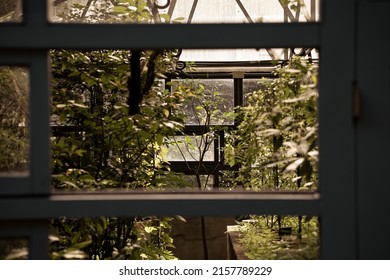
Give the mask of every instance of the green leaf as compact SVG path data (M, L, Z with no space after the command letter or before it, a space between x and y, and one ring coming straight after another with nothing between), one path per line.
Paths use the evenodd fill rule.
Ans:
M66 181L62 182L66 185L67 185L76 189L79 189L79 187L75 184L69 181Z
M22 259L27 258L29 254L27 246L26 248L14 249L4 258L7 260L11 260Z
M167 14L160 14L160 17L166 21L164 22L169 22L170 20L170 16Z
M163 122L164 125L170 128L174 128L176 126L171 122Z
M163 134L157 134L156 137L156 143L160 146L163 144L164 136Z
M278 129L266 129L261 131L261 135L266 136L264 137L276 136L280 135L281 131Z
M113 11L116 13L121 13L119 14L126 13L128 8L123 6L115 6Z
M75 154L81 157L83 156L86 151L85 150L77 149L78 150L74 151Z
M148 233L152 233L158 230L157 229L156 227L147 226L145 227L144 228L145 232Z
M200 111L205 109L204 108L202 105L198 105L197 107L196 105L196 110Z
M70 250L65 250L63 256L66 259L83 259L87 257L87 254L84 252L80 250L74 249L68 249Z
M296 160L290 164L285 168L285 172L290 172L294 171L303 163L305 159L304 158L300 158Z
M191 144L192 142L192 138L190 136L186 135L185 138L186 145L187 144Z

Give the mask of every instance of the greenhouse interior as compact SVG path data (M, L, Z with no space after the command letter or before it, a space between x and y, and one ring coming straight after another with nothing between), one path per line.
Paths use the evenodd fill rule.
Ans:
M390 210L387 198L390 194L386 175L390 166L390 83L390 38L389 1L379 0L110 0L1 0L0 6L0 142L0 259L97 260L306 260L329 259L388 259L387 214Z

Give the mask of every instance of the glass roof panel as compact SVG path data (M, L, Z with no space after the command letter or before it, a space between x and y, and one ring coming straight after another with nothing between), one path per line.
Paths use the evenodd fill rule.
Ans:
M187 22L196 23L247 23L271 21L283 21L283 9L277 1L258 1L248 0L244 1L220 0L212 1L202 0L194 1L179 1L173 12L172 17L173 19L181 17L187 19Z
M186 49L182 50L182 54L180 56L180 61L197 62L243 62L245 65L245 62L258 62L287 60L291 57L292 53L297 54L304 52L306 55L310 55L313 59L318 59L319 55L317 50L310 48L301 48L293 50L289 49Z
M186 61L243 61L247 61L280 60L284 59L284 49L258 49L260 50L252 49L206 49L194 50L183 50L179 60Z
M169 6L160 12L169 14L173 20L178 19L183 22L188 23L250 23L273 22L317 21L319 17L319 4L320 0L231 0L215 0L211 1L205 0L157 0L158 4L163 5L169 3Z
M252 23L312 21L318 21L319 17L319 12L320 0L215 0L211 1L205 0L48 0L50 14L49 18L53 21L58 22L108 23Z

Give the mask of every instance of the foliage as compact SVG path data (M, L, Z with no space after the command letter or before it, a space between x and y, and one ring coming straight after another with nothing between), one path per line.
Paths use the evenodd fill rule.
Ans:
M27 168L29 140L27 126L29 117L28 106L28 76L25 68L17 67L0 67L0 172L3 171L10 172L8 171L22 170Z
M168 163L164 160L161 149L167 136L176 134L183 126L179 105L184 96L162 89L157 80L144 98L139 115L129 116L126 102L128 94L127 83L129 66L127 61L128 51L107 50L85 52L61 50L52 52L53 88L53 118L58 126L58 132L53 139L53 185L56 190L85 189L92 190L109 188L144 189L163 189L171 175ZM172 244L164 233L155 238L141 238L144 233L141 229L135 231L132 227L139 225L134 217L127 220L129 233L137 235L131 239L128 235L121 235L122 219L104 218L100 220L93 219L84 221L64 220L53 225L60 230L60 238L69 239L57 248L61 251L53 253L53 257L92 258L124 257L139 258L168 258L172 257L167 249ZM158 57L158 67L156 71L169 71L171 60L167 51ZM113 234L117 234L117 241L113 244L103 232L100 227ZM155 221L161 224L155 228L161 233L161 225L167 227L165 220ZM142 58L147 61L151 52L145 51ZM76 236L62 234L71 232L77 227ZM154 241L165 245L152 246ZM87 255L82 254L82 249L88 251ZM100 249L90 248L97 245ZM69 226L73 230L66 230Z
M169 15L158 9L155 9L151 1L143 0L101 0L97 1L94 1L93 5L85 5L75 4L69 8L65 8L63 12L59 15L61 21L74 22L78 22L99 23L103 22L108 23L126 22L147 23L159 22L160 23L179 23L185 19L181 18L171 19Z
M116 1L102 0L89 5L74 4L70 9L65 10L63 14L60 14L61 20L69 22L80 22L97 23L106 22L129 21L141 22L146 23L151 21L152 17L151 13L147 5L147 1L127 0Z
M228 162L232 165L238 164L239 168L235 184L242 185L246 189L261 191L274 191L287 190L312 191L317 189L318 173L317 169L318 160L317 133L318 129L317 114L317 65L310 63L307 59L300 57L292 57L288 64L277 67L274 79L264 79L259 82L261 86L258 91L247 93L245 97L246 105L237 109L238 128L231 134L225 153ZM318 258L318 230L317 219L299 216L295 218L279 216L253 216L255 223L241 223L241 242L246 249L249 258L266 259L313 259ZM280 238L277 232L287 226L293 229L293 233Z
M28 240L26 239L1 239L0 242L0 260L24 260L28 258Z
M264 79L259 82L260 90L245 94L245 106L237 109L237 129L229 135L229 143L226 148L225 155L231 165L238 165L239 169L237 173L236 184L241 185L246 189L261 191L274 191L287 190L312 191L317 189L318 174L318 145L317 133L318 129L317 114L317 65L304 58L295 56L285 65L277 66L274 79ZM252 216L254 223L240 223L241 237L240 241L246 249L248 257L252 259L313 259L318 258L318 223L317 219L299 216L295 218L279 216ZM281 237L278 232L287 226L293 233Z
M167 73L174 74L176 59L176 51L141 51L141 90L144 94L140 106L140 113L136 115L129 115L129 94L128 83L131 78L129 60L133 52L126 50L91 50L87 51L69 50L53 50L51 54L52 76L52 123L53 127L52 148L52 182L55 191L85 190L90 191L109 189L129 189L146 190L164 189L171 178L175 176L171 173L162 148L166 143L167 137L175 135L183 128L183 116L180 106L184 96L178 92L171 92L164 89L162 81L157 78ZM64 218L52 221L51 249L53 259L170 259L174 258L170 250L173 241L169 236L170 218L149 217L145 218L135 217L124 218L103 217L99 218L78 219ZM84 13L84 7L75 6L73 12L66 19L72 21L106 21L120 16L118 12L100 15L96 6L92 14Z
M317 183L317 164L318 160L317 141L317 120L316 111L317 93L316 89L317 77L317 67L304 58L293 57L288 64L277 67L274 79L260 80L260 90L245 94L245 106L235 109L236 114L223 107L226 103L217 91L207 94L203 84L190 81L184 82L180 81L176 88L191 97L187 106L187 113L190 117L190 123L198 126L201 132L193 137L186 136L182 142L174 141L188 168L196 177L199 190L206 190L200 179L200 174L206 174L207 179L213 172L204 168L205 157L211 146L218 136L218 132L223 130L229 139L225 151L226 160L232 165L239 165L236 181L236 185L243 185L246 189L259 190L315 190ZM247 253L254 257L277 258L312 258L316 251L312 241L318 239L314 237L309 240L306 248L306 240L302 240L302 232L304 225L302 216L294 220L279 216L275 220L280 230L282 224L288 220L291 225L297 229L299 236L293 243L303 252L300 256L295 249L289 251L290 243L283 244L273 242L276 226L269 228L257 226L246 231L244 225L242 242L251 245L255 243L261 247L260 254L258 250ZM232 120L235 116L237 127L233 132L223 127L224 122ZM225 187L232 188L229 178L230 173L221 180L229 184ZM196 162L195 166L188 164L191 160Z
M58 117L58 122L61 127L74 126L80 130L71 137L67 135L56 138L53 144L53 159L54 181L56 189L86 188L90 189L109 188L163 188L166 181L165 176L169 167L158 153L166 135L173 134L182 127L179 115L174 114L181 97L172 95L167 91L162 91L157 83L144 99L141 114L129 118L126 102L128 91L126 85L129 66L127 62L128 52L107 50L84 53L63 51L53 54L53 77L57 79L53 86L54 112ZM169 230L169 224L167 219L160 220L156 219L139 221L135 218L120 219L116 218L101 218L99 219L75 220L62 219L54 224L60 236L58 243L53 243L53 258L79 258L102 259L110 258L153 259L169 259L173 257L169 249L172 245L172 241L165 230ZM153 223L154 227L146 226ZM146 231L152 229L152 233Z
M73 132L57 136L53 144L53 166L56 188L103 188L110 187L133 188L164 188L163 178L169 169L168 163L164 160L161 148L167 136L176 134L182 127L182 117L179 108L183 95L162 89L157 80L144 97L140 115L129 117L127 101L128 95L127 83L129 66L127 60L129 52L111 50L83 52L62 50L53 52L52 66L53 72L53 114L60 129L66 127ZM166 61L170 62L169 53L165 52L158 59L160 70L170 70L171 65L165 65ZM144 51L142 59L149 60L150 52Z
M318 232L319 232L318 219L311 217L303 217L304 221L301 229L298 228L297 217L284 217L281 223L282 227L276 227L277 217L271 216L252 216L250 221L244 221L239 224L240 236L239 241L244 247L246 256L250 259L265 259L269 260L276 259L293 259L297 260L318 259L319 255ZM291 229L291 234L285 235L278 234L280 229Z
M92 259L96 260L109 259L175 259L170 249L173 248L173 239L169 236L170 224L171 218L143 217L145 218L102 218L86 218L81 220L73 219L61 219L53 221L51 240L52 254L52 259Z
M294 57L286 66L278 67L275 73L276 78L268 80L260 80L264 88L257 91L247 93L245 98L247 105L238 109L237 119L239 123L237 128L232 134L226 149L226 158L231 165L240 164L237 181L247 189L260 190L313 190L317 188L317 164L318 160L317 135L318 126L316 105L317 101L317 66L299 57Z

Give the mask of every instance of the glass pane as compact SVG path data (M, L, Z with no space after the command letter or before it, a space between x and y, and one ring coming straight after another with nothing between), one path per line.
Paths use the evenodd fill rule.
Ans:
M243 92L245 97L247 97L251 93L256 92L260 90L266 90L267 86L266 87L267 83L272 83L272 79L261 79L263 80L255 79L244 79L243 82ZM244 98L244 105L247 106L248 104L248 98Z
M194 62L237 62L238 63L251 62L250 67L263 67L267 65L266 62L274 61L273 67L279 61L290 59L293 55L310 55L312 59L318 59L318 50L311 48L279 49L271 48L267 49L214 49L216 50L208 49L183 49L180 58L181 61ZM216 67L212 69L212 65L209 65L209 71L219 72L223 72L223 70L229 70L228 65L222 68ZM244 65L235 65L235 68L229 69L232 71L239 71ZM194 70L199 71L205 71L202 66L199 66L195 63ZM265 69L259 69L260 71Z
M161 0L152 1L142 0L59 0L54 1L50 1L50 20L57 22L114 23L123 23L127 22L134 23L245 23L315 21L319 21L319 12L320 0L292 0L288 1L270 0L259 1L255 0L219 0L209 1L205 0L191 1Z
M1 145L0 154L0 176L17 175L28 175L29 155L29 96L29 78L27 68L0 66L0 141Z
M0 3L0 23L7 22L21 22L22 20L22 0L2 0Z
M282 49L224 49L217 49L213 50L209 49L191 50L184 49L180 58L180 60L185 61L201 61L212 62L216 61L221 62L237 61L235 62L250 61L259 61L282 60L287 58L286 53L288 53L288 50ZM220 72L217 69L216 72Z
M243 90L244 94L245 94L256 91L265 89L265 81L264 83L258 79L244 79L243 84ZM269 78L268 81L271 81Z
M214 175L214 184L219 190L278 191L316 191L318 184L318 163L317 78L318 60L313 55L291 56L290 60L258 62L260 66L254 66L257 62L225 63L233 67L242 67L248 71L234 72L229 66L221 72L213 72L214 63L204 62L187 63L186 69L177 70L177 51L167 50L161 53L149 50L140 52L140 85L142 94L138 103L132 101L133 89L128 87L134 81L129 77L131 50L99 50L95 51L53 50L51 54L52 84L52 162L53 186L56 191L117 189L158 190L168 190L173 185L187 187L186 181L175 172L182 172L188 175ZM243 80L243 89L239 88L241 83L234 83L234 78ZM130 107L138 108L138 113L129 112ZM234 104L241 104L243 98L244 106L234 108ZM268 78L247 78L264 76ZM202 68L199 72L196 63Z
M26 239L22 239L11 238L7 239L0 239L0 260L21 260L28 259L28 240Z
M234 124L233 111L234 103L233 98L234 94L233 81L232 79L200 79L198 80L190 79L184 80L172 80L172 92L183 92L188 98L184 110L187 117L186 122L187 125L201 125L205 126L212 125L225 125Z
M171 138L170 144L165 147L167 149L166 154L166 160L171 161L199 161L202 157L202 161L214 161L214 144L215 136L211 134L207 134L200 136L176 136Z

